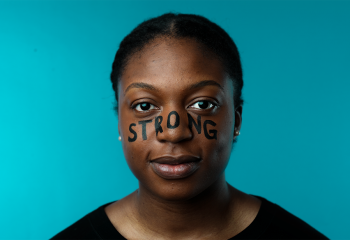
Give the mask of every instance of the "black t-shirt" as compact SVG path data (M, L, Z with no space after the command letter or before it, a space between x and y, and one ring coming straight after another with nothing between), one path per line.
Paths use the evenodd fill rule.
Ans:
M262 201L260 209L255 219L248 227L238 234L230 239L312 239L329 239L302 220L288 212L279 206L261 197L255 196ZM110 221L104 210L104 209L109 203L100 207L79 220L61 232L50 239L56 240L61 239L69 240L67 239L101 239L125 239L115 228Z

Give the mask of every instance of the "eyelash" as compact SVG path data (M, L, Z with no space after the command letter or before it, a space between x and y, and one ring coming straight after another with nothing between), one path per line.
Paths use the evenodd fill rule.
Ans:
M211 101L207 100L200 100L194 103L195 104L190 105L190 107L200 103L200 102L204 102L208 103L210 107L208 108L203 109L199 108L195 108L195 109L206 110L213 109L217 107L218 105L215 103Z
M139 102L141 103L137 103L131 106L131 108L139 112L147 112L149 111L157 108L156 106L148 102ZM142 111L142 109L138 110L136 109L139 105L141 109L141 104L149 104L151 107L151 109L146 110Z
M133 104L131 107L132 109L137 111L140 112L147 112L158 108L154 105L148 102L141 102L139 103ZM205 100L200 100L196 102L195 103L190 105L189 108L194 105L199 103L200 102L206 102L208 103L210 107L205 109L195 108L193 109L199 109L204 111L205 110L214 109L218 107L219 106L215 103L211 101ZM139 105L141 109L141 104L149 104L151 107L151 109L145 110L143 111L142 109L138 110L138 108Z

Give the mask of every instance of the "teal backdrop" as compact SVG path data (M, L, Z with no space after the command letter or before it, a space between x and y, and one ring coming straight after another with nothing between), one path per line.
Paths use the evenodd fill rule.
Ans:
M63 1L0 1L0 239L47 239L101 205L123 197L137 188L138 183L126 164L118 138L117 118L112 109L114 98L109 77L112 63L120 41L141 21L169 12L193 13L203 15L223 27L235 41L241 53L244 73L244 90L243 127L226 172L228 182L242 191L267 198L301 218L332 239L349 239L350 191L349 125L350 121L349 103L350 77L350 1L122 1Z

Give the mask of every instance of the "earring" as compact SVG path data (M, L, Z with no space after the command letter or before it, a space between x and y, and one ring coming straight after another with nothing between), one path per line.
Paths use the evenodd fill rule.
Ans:
M118 139L120 142L122 138L121 137L120 135Z
M241 134L240 133L237 129L235 132L236 137L237 136Z

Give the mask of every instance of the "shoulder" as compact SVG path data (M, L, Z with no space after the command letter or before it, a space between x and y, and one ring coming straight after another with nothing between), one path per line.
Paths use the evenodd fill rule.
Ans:
M116 230L111 224L104 210L105 207L111 203L108 203L101 206L95 210L91 212L68 227L51 238L53 240L83 239L87 240L88 239L110 239L113 235L113 239L119 239L120 236Z
M265 199L260 197L260 198L265 206L265 210L270 213L270 219L269 224L260 238L263 239L329 239L307 223L284 209L276 204L272 203Z
M54 237L50 238L54 240L63 239L98 239L98 237L92 226L90 221L89 220L88 214L76 222L57 234Z

